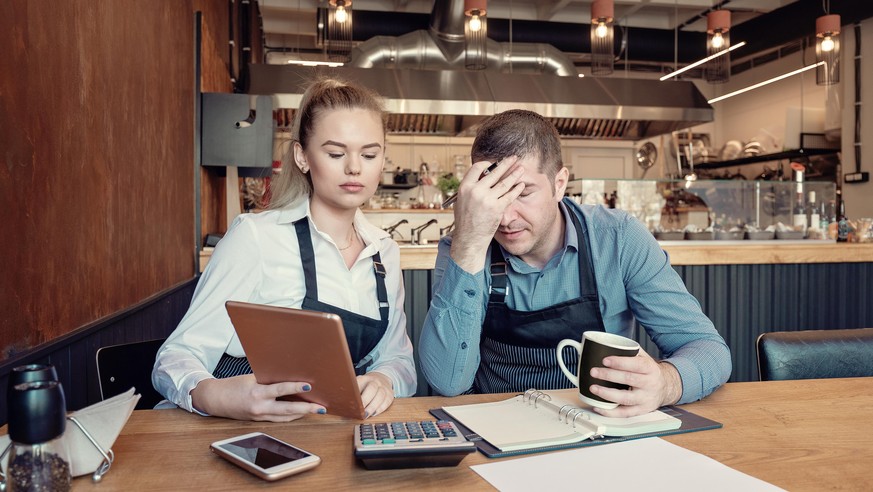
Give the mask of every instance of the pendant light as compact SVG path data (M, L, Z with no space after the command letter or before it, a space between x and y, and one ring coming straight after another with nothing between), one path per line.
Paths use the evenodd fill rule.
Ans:
M714 83L724 83L730 80L730 56L727 52L722 56L712 56L730 49L730 37L729 33L731 22L731 13L727 10L715 10L707 14L707 34L706 49L708 57L713 57L706 64L703 71L704 78L707 82Z
M819 64L816 69L816 83L819 85L829 85L839 83L840 39L839 40L840 26L840 15L824 15L816 19L816 59Z
M352 35L353 19L351 7L352 7L352 0L329 0L329 7L327 37L328 58L332 61L343 62L349 62L352 46Z
M613 47L614 19L614 7L613 0L595 0L591 7L591 25L590 29L591 51L591 71L593 75L608 75L613 73L614 59Z
M465 0L464 4L465 22L465 67L470 70L481 70L486 68L487 64L487 0Z

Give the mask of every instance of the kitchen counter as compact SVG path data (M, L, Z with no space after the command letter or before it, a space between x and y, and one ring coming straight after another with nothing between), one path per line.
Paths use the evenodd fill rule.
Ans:
M676 266L699 265L766 264L826 263L842 263L873 262L873 243L855 243L847 244L828 241L790 240L748 241L663 241L659 244L670 256L671 264ZM401 246L401 265L404 270L423 269L432 269L436 260L437 248L436 244L424 246Z
M773 264L822 263L873 263L873 243L837 243L829 241L799 240L739 241L663 241L659 244L670 256L671 264L676 266L697 265ZM433 269L437 253L436 242L425 245L401 245L401 267L405 270L426 270ZM212 248L205 248L200 255L201 272L211 256Z

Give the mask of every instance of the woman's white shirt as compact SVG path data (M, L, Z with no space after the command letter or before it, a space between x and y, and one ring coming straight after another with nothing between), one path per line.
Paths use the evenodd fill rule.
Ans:
M385 281L390 309L387 331L371 354L374 362L367 371L378 371L392 380L396 397L411 396L417 390L412 346L407 334L404 307L404 291L399 259L399 248L386 232L369 223L359 209L355 215L354 224L365 245L352 267L347 268L338 247L328 235L318 230L311 218L308 200L301 200L284 209L239 215L217 246L195 290L190 307L178 326L159 350L152 376L152 382L157 390L178 406L193 412L190 393L200 381L213 377L212 372L224 353L238 358L245 355L223 304L228 300L295 308L301 307L306 291L298 241L293 223L304 216L308 216L315 258L319 301L375 319L380 319L372 255L379 252L387 273Z

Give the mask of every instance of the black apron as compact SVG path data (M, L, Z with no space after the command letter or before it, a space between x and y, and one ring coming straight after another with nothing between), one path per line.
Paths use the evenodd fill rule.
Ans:
M352 361L357 375L363 375L372 363L371 353L385 334L388 326L389 308L385 283L386 272L377 251L373 256L374 274L381 319L374 319L318 301L316 266L308 219L304 217L294 223L300 250L300 255L303 268L306 292L301 309L337 314L341 318ZM234 357L224 353L212 374L217 378L224 378L251 373L252 371L246 357ZM295 343L292 339L286 343Z
M520 311L509 309L504 302L507 291L506 260L497 241L491 242L491 289L485 320L483 324L480 348L481 361L471 389L477 393L523 392L530 388L543 389L556 389L573 387L573 383L566 378L557 363L556 350L558 343L564 339L581 340L581 334L586 331L605 331L600 311L596 282L589 248L579 220L573 209L568 211L578 238L578 254L580 297L535 311ZM565 349L562 355L567 368L576 368L578 361L577 351Z

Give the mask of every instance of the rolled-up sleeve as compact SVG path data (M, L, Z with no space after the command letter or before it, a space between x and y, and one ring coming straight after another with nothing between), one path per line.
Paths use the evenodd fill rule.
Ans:
M624 283L627 301L634 316L660 350L664 361L674 365L680 374L683 386L681 398L678 403L686 403L698 400L708 395L728 380L732 367L729 348L710 320L703 312L697 299L689 293L677 272L671 267L667 253L662 250L649 231L633 217L627 216L618 227L616 244L620 252L618 260Z
M260 282L262 261L257 243L256 229L239 216L216 248L195 290L190 307L178 326L158 351L152 375L152 382L156 390L176 405L189 411L196 411L192 405L190 392L204 379L212 378L212 372L226 349L235 332L224 306L226 300L247 301Z
M435 391L442 395L453 396L464 392L471 387L480 361L480 341L482 325L485 317L487 284L484 269L472 275L460 268L450 256L451 237L444 237L439 244L432 285L432 298L421 335L419 355L423 374Z
M406 330L406 317L404 309L405 292L402 277L399 255L399 248L394 241L386 239L383 243L382 258L387 271L386 288L389 293L394 293L394 297L389 299L390 308L389 325L385 333L375 350L373 358L373 364L367 371L378 371L391 379L396 397L408 397L415 394L417 386L417 378L413 356L413 348Z

